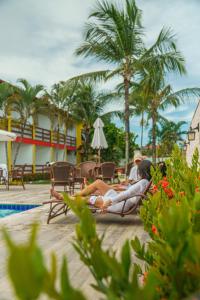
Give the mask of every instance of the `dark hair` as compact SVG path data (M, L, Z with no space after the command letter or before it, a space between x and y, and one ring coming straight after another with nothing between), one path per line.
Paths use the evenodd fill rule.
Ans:
M158 166L163 177L166 177L166 173L167 169L165 162L163 161L164 162L160 162L159 161Z
M153 166L151 162L148 160L144 160L139 164L138 168L138 172L139 176L143 179L147 179L149 182L151 179L151 167Z

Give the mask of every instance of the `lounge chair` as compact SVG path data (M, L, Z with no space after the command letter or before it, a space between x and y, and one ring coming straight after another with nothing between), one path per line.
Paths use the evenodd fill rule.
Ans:
M47 223L48 225L50 221L51 220L60 215L65 214L65 216L70 209L70 207L62 200L54 200L56 199L48 201L43 202L43 204L50 204L50 209L48 214ZM121 201L124 201L124 204L121 211L119 212L108 212L106 213L118 215L122 217L124 217L127 215L134 214L132 213L137 212L137 210L142 203L143 200L147 199L147 194L149 191L152 184L152 182L150 182L146 189L143 193L135 195L137 197L139 197L138 201L132 205L129 209L130 210L125 211L125 208L126 202L129 198ZM93 206L88 205L88 206L92 213L100 213L103 211L102 210Z

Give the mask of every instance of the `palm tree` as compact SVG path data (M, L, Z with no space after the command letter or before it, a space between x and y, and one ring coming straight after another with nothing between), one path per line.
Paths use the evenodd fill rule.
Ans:
M48 104L46 111L48 110L48 115L50 115L51 121L53 124L58 115L58 121L56 124L56 128L52 129L58 132L57 137L57 139L59 139L59 134L60 128L59 130L60 125L64 125L66 129L68 126L68 128L72 125L70 112L72 103L75 101L74 98L76 94L77 83L75 82L61 82L53 85L51 89L50 93L46 92L46 96L48 99L49 106ZM65 136L64 149L65 149L67 141L66 138L66 134ZM65 160L65 157L66 153L64 150L63 155L63 160ZM58 150L56 154L57 160L58 158ZM59 143L59 140L56 142Z
M84 151L86 160L88 159L90 144L90 140L91 134L93 127L94 122L98 116L103 116L103 118L109 118L109 116L113 114L113 112L109 113L105 113L104 110L105 106L112 97L112 94L105 93L101 91L101 92L98 91L96 85L90 81L79 80L77 84L75 97L70 109L70 113L73 119L83 124L85 140L84 147Z
M161 143L170 142L171 144L179 142L184 140L183 137L183 135L187 134L187 131L182 129L182 126L186 124L188 124L184 121L180 121L176 123L165 119L161 123L161 128L159 128L159 138Z
M81 75L84 77L91 77L95 80L99 78L109 79L115 76L121 77L123 81L124 89L125 121L126 143L125 157L127 166L129 159L129 135L130 129L129 118L130 114L129 103L129 98L131 82L137 81L140 71L144 71L152 65L163 68L164 71L175 71L181 74L185 73L184 60L180 53L176 49L174 37L170 30L163 29L154 45L146 50L143 40L143 29L141 22L142 12L137 6L134 0L126 0L122 3L121 7L113 2L106 0L104 1L97 1L96 7L89 17L92 21L86 24L85 42L76 50L76 54L86 57L91 57L115 66L114 70L108 70Z
M130 131L129 116L130 115L129 108L129 91L131 78L134 74L134 70L133 68L135 57L141 54L143 47L142 37L143 31L141 24L141 10L138 9L134 1L126 0L125 6L118 7L109 1L98 1L95 9L89 17L93 19L92 23L87 23L86 28L85 41L82 46L76 50L76 55L84 55L85 57L92 56L100 60L116 66L116 68L110 72L105 71L104 75L108 75L109 79L116 75L122 76L124 87L125 111L126 151L125 152L126 161L128 164L129 156L129 135ZM100 72L100 77L104 72ZM95 77L98 74L94 73Z
M184 121L180 121L176 123L172 121L169 121L165 119L163 119L160 123L158 129L158 140L159 144L158 151L158 156L163 156L165 157L170 155L171 154L175 144L184 140L183 137L187 132L187 131L182 129L182 126L186 124L186 122Z
M15 95L13 96L12 103L12 109L17 112L18 112L20 116L21 126L21 141L24 136L25 129L28 123L29 118L32 117L36 122L36 114L39 109L41 105L41 100L37 98L37 97L41 91L42 93L43 89L44 89L42 85L38 85L32 86L27 80L23 79L19 79L18 82L21 83L22 87L18 85L15 89ZM13 167L15 166L21 145L21 143L18 143L13 163Z
M156 162L156 139L158 131L157 128L158 121L162 118L159 112L163 111L170 106L177 107L182 103L186 101L192 97L190 96L195 96L195 97L200 95L200 88L188 88L184 89L174 92L171 85L165 85L165 82L163 78L158 78L157 75L159 72L154 76L151 72L147 75L142 83L144 91L143 91L148 99L148 105L147 109L148 113L148 118L152 120L152 151L153 155L152 156L154 165Z
M4 118L7 118L9 111L10 105L10 101L9 101L14 92L14 91L13 87L9 84L5 82L4 82L0 84L0 109L2 113Z

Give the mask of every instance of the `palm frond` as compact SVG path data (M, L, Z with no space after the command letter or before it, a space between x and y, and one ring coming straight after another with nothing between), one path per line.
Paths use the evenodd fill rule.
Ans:
M69 79L67 82L78 81L76 80L92 81L96 82L101 81L107 80L106 79L107 74L108 75L110 71L108 70L101 70L103 71L98 71L86 73L84 74L78 75Z

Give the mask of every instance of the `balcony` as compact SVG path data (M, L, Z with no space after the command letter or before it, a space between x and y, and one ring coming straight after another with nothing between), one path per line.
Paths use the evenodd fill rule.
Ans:
M25 126L24 131L22 126L22 125L19 121L15 120L11 120L11 131L15 133L20 138L22 131L22 129L24 132L23 137L25 141L25 139L30 141L30 144L32 140L34 142L32 143L37 145L36 141L37 142L43 142L45 146L53 147L56 145L61 145L63 148L64 146L71 147L76 147L76 137L70 136L57 131L50 131L50 130L39 127L36 126L34 131L34 127L32 125L28 124ZM8 130L8 120L1 117L0 118L0 129Z

